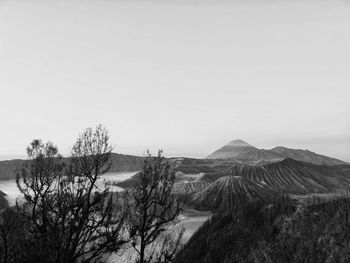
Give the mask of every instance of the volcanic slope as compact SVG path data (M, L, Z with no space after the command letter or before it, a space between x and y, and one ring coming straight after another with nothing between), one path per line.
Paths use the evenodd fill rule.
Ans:
M238 176L225 176L218 179L203 190L195 194L194 195L191 202L190 202L195 208L200 209L209 210L213 211L227 209L231 208L240 203L250 201L257 199L267 199L275 197L278 193L270 187L265 184L255 182L244 177Z
M262 165L233 165L230 170L232 176L241 176L258 183L268 185L278 192L298 194L319 193L323 193L336 191L340 189L347 189L350 185L350 165L326 166L316 165L295 160L288 158L286 158L281 161L274 163ZM218 174L210 174L202 176L201 180L213 180L213 178L218 177ZM227 170L223 173L228 174Z
M287 158L275 163L260 165L246 165L236 164L226 169L221 172L205 173L194 181L190 182L176 184L177 193L183 195L187 195L187 200L197 208L213 210L217 207L229 206L239 198L243 196L247 199L262 198L269 198L274 195L285 194L303 195L319 193L333 193L348 189L350 185L350 165L326 166L314 165Z
M213 169L208 169L210 172L203 172L197 177L191 181L179 182L175 185L176 192L180 194L194 194L205 189L221 177L230 176L243 177L261 185L265 184L277 192L285 194L297 194L326 193L335 192L339 190L346 190L350 185L350 165L336 165L332 166L320 165L316 165L287 158L285 158L279 161L262 165L254 165L227 163L220 165L221 170Z
M322 155L313 152L308 150L295 149L291 149L286 147L279 146L269 150L269 151L282 156L296 160L307 162L320 165L336 165L345 164L345 162L337 159Z

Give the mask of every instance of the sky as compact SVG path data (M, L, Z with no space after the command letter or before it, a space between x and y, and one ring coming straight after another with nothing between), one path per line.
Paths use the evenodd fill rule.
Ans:
M104 0L0 0L0 160L25 157L25 148L33 138L53 141L63 154L68 154L77 137L85 128L103 124L108 130L116 152L141 156L147 148L154 152L162 148L167 156L203 157L233 139L242 139L257 147L266 149L281 145L293 148L309 149L318 153L350 161L350 1L344 0Z

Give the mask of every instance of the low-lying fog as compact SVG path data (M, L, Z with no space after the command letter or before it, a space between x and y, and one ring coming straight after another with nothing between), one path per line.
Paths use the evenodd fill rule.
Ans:
M212 214L207 212L202 212L191 209L185 209L179 217L178 225L185 229L182 242L186 243L193 234ZM16 180L12 179L13 180L8 180L0 181L0 191L4 192L8 201L10 206L16 205L16 199L20 196L20 192L17 187ZM98 187L103 187L105 182L118 182L123 181L128 179L138 172L122 172L120 173L111 173L105 174L100 177ZM123 261L128 253L121 256L114 255L110 255L108 262L113 262L117 259ZM110 191L124 191L121 187L110 185Z
M0 181L0 191L4 192L6 194L6 198L8 201L10 206L12 206L16 204L16 198L20 197L20 192L17 186L15 178L10 180L8 180ZM131 177L137 173L135 172L120 172L118 173L110 173L102 175L99 180L100 182L99 186L102 186L104 182L111 181L118 182L123 181L130 178ZM115 186L110 186L112 192L113 191L122 191L123 189L119 187Z

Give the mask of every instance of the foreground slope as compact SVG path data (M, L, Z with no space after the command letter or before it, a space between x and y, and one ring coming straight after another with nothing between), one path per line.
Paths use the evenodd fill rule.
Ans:
M181 263L203 262L207 263L226 262L234 263L249 262L268 262L291 263L320 262L349 262L350 254L349 218L350 210L350 199L346 198L309 206L300 206L285 198L268 202L259 201L243 204L239 209L223 211L215 215L202 226L191 238L178 254L174 262Z

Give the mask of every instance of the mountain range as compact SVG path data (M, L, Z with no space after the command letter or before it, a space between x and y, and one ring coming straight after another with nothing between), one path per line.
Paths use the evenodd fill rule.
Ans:
M350 186L350 165L340 160L315 153L308 150L292 149L280 146L269 150L259 149L241 140L234 140L220 148L202 160L186 159L180 160L177 167L177 174L178 182L175 188L177 193L185 199L188 204L197 208L211 211L228 208L241 200L266 199L280 195L295 195L330 194L342 192L347 192Z
M110 171L111 173L120 172L128 172L139 171L142 167L144 158L143 157L113 153L112 153L110 158L112 165ZM16 179L16 170L20 168L23 164L25 160L17 159L12 160L0 161L0 180ZM68 162L68 158L64 158L64 162Z
M197 174L201 172L216 172L225 168L234 163L249 164L261 164L281 161L285 158L290 158L299 161L320 165L336 165L345 164L345 162L340 160L315 153L308 150L292 149L280 146L267 150L255 147L242 140L233 140L227 144L212 153L203 159L185 158L170 158L176 165L178 171L187 174ZM110 172L129 172L141 170L144 158L143 157L113 153L111 156L112 166ZM15 170L21 167L25 160L17 159L12 160L0 161L0 180L13 179L16 177Z
M242 140L233 140L204 158L206 159L235 159L236 161L247 162L254 162L258 163L263 162L272 162L280 160L284 158L291 158L295 160L321 165L334 165L345 164L345 162L337 159L322 155L318 154L308 150L294 149L289 148L280 146L267 150L263 149L259 149L253 146Z
M264 199L279 195L302 195L335 193L341 191L347 191L350 186L350 165L340 160L318 154L307 150L291 149L284 147L276 147L269 150L259 149L241 140L234 140L219 149L203 159L186 158L182 157L167 159L174 165L176 176L175 193L182 198L190 205L196 208L206 210L215 210L224 206L230 206L242 196L246 199ZM141 170L144 157L133 156L113 153L111 157L112 165L110 172L128 172ZM14 171L22 166L24 160L0 161L0 180L14 179L16 175ZM117 183L118 186L125 188L133 187L137 174L131 178L125 181Z
M176 190L179 195L186 196L188 203L199 209L210 210L215 210L223 207L230 206L244 195L244 200L263 199L267 199L279 195L299 195L321 194L345 192L350 188L350 165L337 165L331 166L317 165L286 158L282 160L274 163L257 165L241 164L234 164L230 167L218 172L204 173L199 177L192 181L186 181L177 183Z

